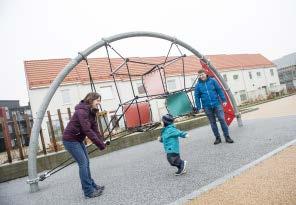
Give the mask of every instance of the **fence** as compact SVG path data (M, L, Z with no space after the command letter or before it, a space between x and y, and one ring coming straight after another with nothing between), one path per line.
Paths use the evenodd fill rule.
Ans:
M12 163L14 161L27 159L28 155L28 151L29 139L33 122L33 119L27 115L21 116L21 117L14 114L13 115L11 120L8 120L6 116L6 112L4 108L0 108L0 136L3 136L1 143L4 148L5 152L0 152L0 164L8 163ZM66 113L62 113L60 109L57 109L56 113L52 113L48 110L44 121L46 121L47 129L40 129L40 147L37 155L45 155L51 152L57 152L64 149L61 141L63 132L66 125L71 117L71 111L68 107ZM97 119L99 127L100 132L103 133L106 131L108 120L106 111L97 113ZM87 139L83 142L87 145L91 142L86 138ZM116 120L116 116L112 116L112 121ZM22 125L21 121L25 121L24 126ZM47 132L50 139L48 142ZM47 133L45 134L45 130Z

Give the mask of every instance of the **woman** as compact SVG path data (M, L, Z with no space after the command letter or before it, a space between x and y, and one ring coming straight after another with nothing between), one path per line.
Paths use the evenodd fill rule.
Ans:
M85 98L75 107L75 111L63 134L63 143L66 149L72 156L78 164L79 168L79 174L82 187L84 192L85 198L91 198L101 196L104 186L98 186L91 177L89 165L89 159L87 151L85 146L83 142L86 136L101 150L105 149L106 146L102 137L98 130L98 126L96 121L96 117L97 107L101 101L101 97L98 93L92 92L87 94Z

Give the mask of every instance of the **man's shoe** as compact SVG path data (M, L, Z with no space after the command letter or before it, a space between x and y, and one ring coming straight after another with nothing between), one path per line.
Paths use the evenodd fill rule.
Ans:
M102 190L102 192L105 188L105 186L100 186L98 185L94 187L96 190Z
M216 138L215 143L214 141L214 145L216 145L222 142L221 139L222 138Z
M225 141L228 143L233 143L234 142L228 135L226 138L225 136Z
M102 194L102 190L97 190L95 189L90 195L86 196L85 195L85 199L88 199L97 197L101 195Z

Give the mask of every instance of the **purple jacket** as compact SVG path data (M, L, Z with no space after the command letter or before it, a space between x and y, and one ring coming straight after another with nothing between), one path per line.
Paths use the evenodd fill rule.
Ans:
M91 107L87 104L82 101L75 107L75 111L63 133L63 140L68 141L74 141L83 142L86 136L101 150L105 149L105 144L103 138L99 132L98 129L98 125L95 119L95 114L91 111Z

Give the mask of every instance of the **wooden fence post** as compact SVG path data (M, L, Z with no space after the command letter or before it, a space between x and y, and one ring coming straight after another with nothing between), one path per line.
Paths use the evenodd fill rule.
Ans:
M67 109L69 120L71 119L71 112L70 108L67 108Z
M30 139L31 131L31 125L30 120L27 114L24 114L24 117L26 122L27 132Z
M22 140L20 138L20 132L19 127L17 123L16 114L13 114L13 119L14 127L16 135L16 141L19 148L19 151L20 157L23 161L24 157L22 146Z
M29 141L30 142L31 128L31 123L28 115L26 114L24 114L25 122L26 122L27 134Z
M59 151L57 150L57 146L55 136L53 125L52 123L50 111L47 111L49 123L51 132L52 141L54 148L55 152Z
M42 128L40 130L40 136L43 150L44 155L48 154L47 153L44 139Z
M57 109L59 121L60 122L60 126L62 134L64 133L64 126L61 113L60 109Z

